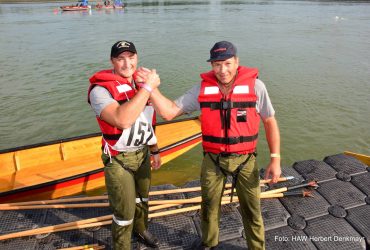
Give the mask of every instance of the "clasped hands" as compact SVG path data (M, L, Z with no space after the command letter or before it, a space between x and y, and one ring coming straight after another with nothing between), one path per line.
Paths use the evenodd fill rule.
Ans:
M136 81L139 83L144 83L148 85L153 90L159 87L160 83L160 78L155 69L150 69L142 67L141 67L137 69L136 76Z

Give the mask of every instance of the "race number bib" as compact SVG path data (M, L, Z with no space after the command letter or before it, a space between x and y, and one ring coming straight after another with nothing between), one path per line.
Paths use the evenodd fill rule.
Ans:
M152 145L157 143L157 139L154 132L152 125L152 121L154 110L152 106L146 106L143 112L139 116L135 122L130 128L124 129L122 134L120 138L117 142L112 148L118 151L124 151L142 147L144 145Z

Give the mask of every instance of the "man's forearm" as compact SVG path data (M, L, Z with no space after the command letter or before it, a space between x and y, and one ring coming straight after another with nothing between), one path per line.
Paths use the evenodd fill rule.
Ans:
M144 89L141 89L131 100L121 105L116 102L109 105L103 110L100 116L101 119L114 126L121 129L125 129L131 127L145 107L147 103L150 93Z
M170 100L163 95L162 95L158 89L154 89L150 97L150 101L151 100L154 107L157 112L163 119L167 120L171 120L176 117L181 115L182 114L182 110L171 100Z
M275 118L273 117L269 117L263 121L265 129L266 135L266 140L267 140L271 155L272 154L280 154L280 134L277 122Z

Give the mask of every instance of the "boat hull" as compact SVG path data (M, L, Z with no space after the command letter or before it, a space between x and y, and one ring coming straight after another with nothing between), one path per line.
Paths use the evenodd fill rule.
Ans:
M98 133L79 137L66 139L61 141L45 143L0 151L0 167L3 171L0 175L0 203L32 200L51 199L88 192L105 186L103 164L101 160L101 135ZM158 138L161 158L163 164L173 159L194 147L201 142L200 124L198 119L192 118L179 121L167 123L161 123L157 125L156 132Z
M86 11L90 9L92 7L88 6L62 6L60 7L62 11Z

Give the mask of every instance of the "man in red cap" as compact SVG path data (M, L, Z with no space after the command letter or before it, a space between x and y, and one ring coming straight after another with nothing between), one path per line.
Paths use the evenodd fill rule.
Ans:
M151 92L159 86L160 80L155 70L147 70L146 81L144 84L137 75L138 58L136 49L133 43L128 41L118 41L111 47L111 62L113 69L103 70L96 73L90 78L90 85L88 93L88 101L95 112L97 121L102 132L102 158L104 165L105 179L110 205L113 211L112 235L113 241L113 250L131 249L131 239L132 229L149 247L158 247L159 243L157 238L148 231L148 196L151 177L150 150L153 157L152 167L156 169L160 168L161 163L155 134L152 125L155 119L154 110L148 101Z
M280 135L274 111L264 83L258 79L258 69L239 66L239 60L236 53L236 47L231 43L224 40L215 44L210 52L211 71L201 74L201 83L197 84L186 93L173 102L162 95L157 88L153 91L150 98L157 112L166 120L170 120L185 113L201 110L202 143L204 152L204 156L201 169L202 205L201 225L202 231L202 249L210 249L218 245L219 239L220 204L224 189L227 175L231 175L238 195L248 247L250 249L265 249L263 220L261 215L260 202L259 170L255 163L257 141L260 119L263 123L270 152L271 159L266 169L265 178L272 178L272 183L276 183L281 173L280 160Z

